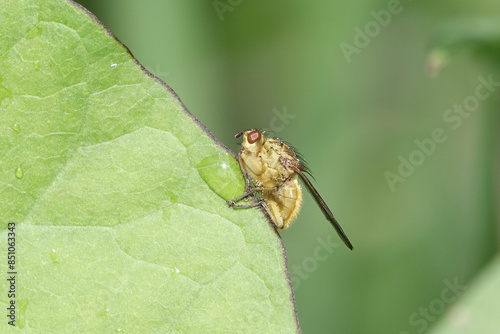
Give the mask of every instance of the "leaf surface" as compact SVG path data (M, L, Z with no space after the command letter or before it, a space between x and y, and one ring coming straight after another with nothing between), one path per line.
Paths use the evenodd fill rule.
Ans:
M228 207L225 201L243 193L244 182L236 160L186 109L170 88L144 70L124 47L89 13L69 1L26 1L3 1L0 14L0 200L1 254L7 254L7 223L15 223L16 318L16 328L36 332L160 332L167 333L206 332L299 332L282 242L259 210L235 210ZM7 281L2 279L0 304L5 311L9 302ZM0 332L14 328L2 319ZM6 275L6 257L2 256L2 272Z

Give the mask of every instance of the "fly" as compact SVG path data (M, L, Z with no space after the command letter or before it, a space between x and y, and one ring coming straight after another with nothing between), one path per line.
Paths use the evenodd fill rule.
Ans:
M262 206L278 230L286 229L298 215L302 202L302 189L298 181L297 174L302 179L320 207L325 216L331 223L340 237L350 250L354 248L338 222L326 204L305 174L307 169L293 148L277 138L265 138L260 131L253 129L236 134L236 138L243 137L241 148L238 157L240 167L245 177L246 185L246 190L243 195L227 202L233 208L244 208ZM253 195L257 198L257 203L247 204L235 204Z

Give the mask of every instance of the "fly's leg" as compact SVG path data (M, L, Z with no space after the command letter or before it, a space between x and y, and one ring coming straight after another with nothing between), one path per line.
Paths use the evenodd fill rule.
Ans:
M262 202L254 202L256 203L244 204L239 204L229 203L229 207L230 206L233 208L248 208L260 206L262 205ZM229 200L228 202L230 202Z
M254 192L252 191L248 191L250 192L245 192L243 195L228 201L227 202L230 207L250 207L245 205L244 206L238 205L235 204L235 203L245 199L252 195L253 195Z
M231 207L236 208L247 208L259 206L262 205L260 201L255 203L238 205L236 203L249 197L253 195L257 192L266 191L275 191L279 188L277 187L254 187L246 191L243 195L228 201L227 200L227 204Z
M261 205L261 202L259 201L253 203L247 204L237 204L235 203L245 199L246 199L254 194L257 191L254 189L250 189L250 190L246 192L241 196L229 201L227 201L228 205L233 208L247 208L256 207Z

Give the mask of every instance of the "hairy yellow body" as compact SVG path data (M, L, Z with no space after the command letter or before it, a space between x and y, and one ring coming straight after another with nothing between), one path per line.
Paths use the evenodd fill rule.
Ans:
M264 208L277 228L282 229L287 228L290 224L297 216L302 203L302 192L301 187L296 177L296 172L291 166L299 168L300 163L294 151L287 145L281 141L271 138L266 140L262 135L257 141L253 142L252 137L247 134L243 139L242 148L239 154L239 158L240 164L250 179L250 187L257 190L261 195Z
M326 217L332 224L343 241L352 250L352 245L324 201L303 172L307 171L294 150L281 140L273 138L266 138L257 130L252 129L247 131L238 133L236 137L243 136L242 146L238 156L241 169L245 176L247 188L245 194L228 202L231 207L242 208L257 206L262 206L275 226L279 229L286 229L297 216L302 203L302 189L297 178L298 173L317 201ZM255 204L239 205L235 203L252 195L259 201Z

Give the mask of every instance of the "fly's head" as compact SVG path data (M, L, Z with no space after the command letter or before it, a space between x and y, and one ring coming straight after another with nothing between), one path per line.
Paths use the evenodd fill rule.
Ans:
M241 146L242 146L241 150L251 154L255 156L259 154L263 147L265 140L263 135L260 131L253 129L242 132L240 132L234 137L238 138L242 136L243 137Z

